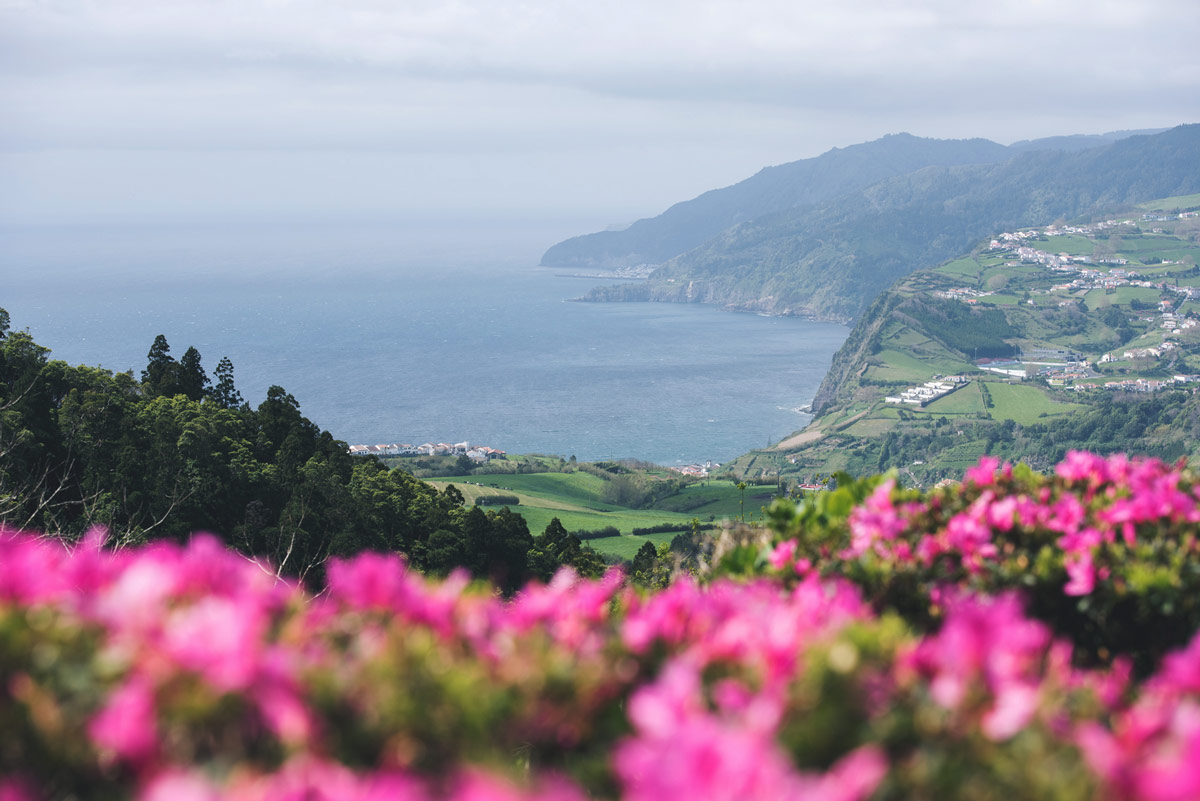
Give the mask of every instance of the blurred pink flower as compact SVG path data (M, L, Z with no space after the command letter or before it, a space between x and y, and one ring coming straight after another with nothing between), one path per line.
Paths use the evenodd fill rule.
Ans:
M158 737L153 689L144 679L135 675L113 692L103 707L90 723L88 731L92 740L102 752L107 752L120 759L135 763L145 762L154 755L158 747Z

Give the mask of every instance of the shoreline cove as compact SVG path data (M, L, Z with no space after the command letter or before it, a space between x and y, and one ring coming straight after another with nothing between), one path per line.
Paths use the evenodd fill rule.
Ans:
M275 229L218 229L197 225L183 229L103 228L92 232L0 229L0 267L15 277L2 299L16 330L26 328L60 360L139 374L155 334L164 333L177 357L194 344L210 374L222 356L232 360L240 393L255 406L271 385L280 385L297 398L303 413L342 441L363 443L440 441L449 435L518 453L549 453L586 460L633 458L666 466L729 459L777 441L806 426L810 416L794 411L812 399L848 329L843 325L787 317L734 314L703 304L629 303L583 304L565 302L591 284L589 279L567 279L521 258L468 259L397 256L414 249L406 230L354 226L308 231L286 226Z

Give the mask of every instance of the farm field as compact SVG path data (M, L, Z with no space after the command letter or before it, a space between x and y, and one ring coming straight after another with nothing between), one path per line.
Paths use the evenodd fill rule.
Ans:
M1022 425L1031 425L1042 421L1045 417L1063 414L1087 408L1083 404L1065 403L1052 400L1038 388L1026 385L991 382L987 385L993 401L993 408L989 410L993 418L999 420L1011 419Z
M1200 206L1200 194L1190 194L1149 201L1144 203L1138 204L1137 208L1143 209L1149 211L1176 211Z
M566 492L561 491L565 485L556 481L536 482L520 482L512 481L516 476L501 476L494 486L482 486L472 483L478 476L427 479L426 481L440 489L452 484L461 492L468 503L473 503L477 497L491 495L512 495L518 497L521 507L513 510L524 513L527 509L545 509L588 518L630 521L630 527L651 525L644 520L649 516L660 522L673 522L673 518L683 516L676 512L653 509L636 510L586 497L580 498L573 493L570 485L566 484ZM533 474L519 477L527 479L548 478L562 474ZM605 522L604 525L621 525ZM566 524L565 517L558 515Z
M1095 248L1095 243L1086 236L1076 235L1057 235L1047 237L1045 241L1037 243L1038 247L1047 251L1055 253L1064 252L1073 255L1091 255Z
M554 472L527 474L501 475L478 475L465 478L481 485L535 495L565 503L575 504L594 509L618 508L603 501L606 481L595 475L581 471L568 473Z
M740 512L739 503L741 494L733 481L713 480L688 486L679 494L662 500L656 504L656 509L681 512L705 521L712 517L717 520L737 517ZM748 486L745 492L745 502L747 515L770 502L774 495L774 487Z
M947 396L939 399L925 407L923 411L933 415L952 414L965 414L985 411L983 401L977 380Z
M655 548L668 543L681 532L667 532L641 536L625 535L617 537L600 538L588 540L585 544L589 545L603 555L618 557L623 560L632 560L644 543L648 541L654 544Z
M1141 287L1123 286L1111 290L1095 289L1088 292L1085 298L1085 302L1090 310L1094 310L1108 306L1117 305L1127 305L1134 299L1149 303L1156 303L1160 295L1159 290Z
M568 531L593 531L612 526L623 536L588 540L589 544L601 553L630 559L645 542L668 543L678 532L633 536L632 530L668 524L686 527L694 518L709 523L740 516L741 493L732 481L716 480L692 484L676 495L660 500L654 509L631 509L603 501L605 479L581 471L572 473L555 473L469 476L426 479L440 489L453 484L462 494L469 506L477 497L491 495L514 495L520 504L508 508L522 516L535 536L543 532L553 518L558 518ZM761 509L774 498L774 486L748 486L745 492L745 510L747 518L762 518Z
M981 270L981 265L977 262L975 258L968 257L958 259L936 268L934 272L942 273L950 275L956 275L969 276L973 278L977 277Z
M967 368L966 363L945 356L935 357L927 361L918 358L911 354L889 348L879 352L873 360L883 362L879 364L873 364L870 369L870 377L875 380L886 381L905 381L922 382L928 380L933 373L953 373Z

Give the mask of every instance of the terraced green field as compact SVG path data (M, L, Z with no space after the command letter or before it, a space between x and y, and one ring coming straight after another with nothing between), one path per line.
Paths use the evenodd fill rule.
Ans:
M968 368L966 362L948 357L941 357L931 354L928 360L920 359L909 353L891 349L884 349L873 357L873 361L883 362L870 367L870 377L875 380L890 381L910 381L919 383L927 380L935 373L950 374Z
M949 275L977 277L981 270L981 266L973 257L968 257L956 260L936 268L935 272L941 273Z
M1112 305L1128 305L1132 299L1136 299L1149 303L1156 303L1161 293L1156 289L1128 286L1122 286L1111 290L1095 289L1088 292L1085 298L1085 302L1090 310L1094 310Z
M619 508L604 502L604 493L607 482L598 476L581 471L567 473L554 472L514 475L486 475L472 476L472 480L482 485L549 498L560 502L576 504L595 509Z
M1138 205L1137 208L1143 209L1149 211L1175 211L1200 206L1200 194L1193 194L1189 195L1177 196L1146 202Z
M602 554L615 556L627 560L632 560L644 543L648 541L653 543L657 547L663 544L668 544L678 534L672 533L661 533L643 536L625 536L594 539L586 543Z
M998 293L981 299L981 304L1002 305L1015 305L1021 301L1017 296L1005 293Z
M1086 236L1078 235L1061 235L1047 237L1045 241L1034 243L1034 247L1052 253L1067 253L1073 255L1091 255L1095 249L1095 243Z
M589 540L590 544L602 553L630 559L646 540L667 544L678 532L632 537L632 530L668 524L686 528L694 518L706 522L739 517L742 494L731 481L717 480L692 484L677 494L662 500L653 509L628 509L603 500L606 481L598 476L580 471L571 473L548 473L513 475L488 475L430 479L426 480L440 489L452 483L471 505L479 495L516 495L520 504L509 508L525 518L531 532L538 536L555 517L570 531L593 531L612 526L624 536ZM774 496L774 487L750 486L745 491L746 518L761 517L761 507L769 505Z
M925 411L933 415L952 415L972 413L985 411L983 400L977 382L973 382L949 395L935 401L924 408Z
M1057 402L1053 400L1037 387L1027 385L990 382L988 386L993 402L993 407L989 411L994 419L1001 420L1011 419L1022 425L1029 425L1043 421L1045 417L1063 414L1087 408L1083 404Z

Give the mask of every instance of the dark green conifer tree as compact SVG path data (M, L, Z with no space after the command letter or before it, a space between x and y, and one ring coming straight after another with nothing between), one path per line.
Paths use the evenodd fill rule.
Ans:
M640 579L644 581L648 578L651 572L657 563L657 549L651 541L645 541L632 560L631 573L635 581Z
M159 333L155 339L148 353L148 362L147 367L142 373L142 382L148 392L153 395L174 396L179 390L179 365L170 354L170 347L164 335Z
M200 401L207 393L207 389L211 383L202 366L200 352L194 347L189 347L179 362L178 381L179 391L193 401Z
M215 402L223 408L232 409L241 407L243 400L235 385L233 364L228 357L222 357L215 371L216 383L210 391L210 395Z

